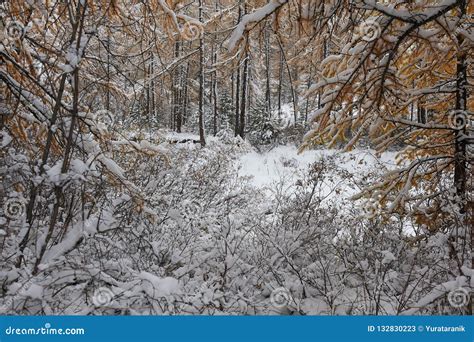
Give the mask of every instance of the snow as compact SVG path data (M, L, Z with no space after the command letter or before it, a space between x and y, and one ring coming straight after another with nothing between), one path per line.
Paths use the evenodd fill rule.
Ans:
M375 0L364 0L365 7L374 9L388 16L389 17L396 18L402 21L419 24L426 22L430 18L435 17L441 12L455 4L457 2L454 0L448 0L442 1L431 6L425 6L421 12L416 13L416 14L408 10L402 9L403 10L395 9L395 4L391 4L387 6L384 5Z
M0 237L2 248L0 313L27 315L80 314L115 315L144 314L258 315L265 314L461 314L470 309L462 303L474 286L474 275L464 237L469 233L452 178L452 150L448 148L454 135L447 100L462 76L441 64L474 41L470 15L461 9L463 2L452 0L402 2L357 0L350 12L343 1L313 1L263 0L255 3L234 23L240 1L219 6L159 0L152 6L136 2L119 3L100 21L89 17L93 12L85 11L83 30L67 32L72 13L49 13L41 1L28 0L25 9L39 12L26 23L20 39L3 39L0 48L9 65L0 67L0 75L7 92L0 95L2 165L0 194ZM235 94L229 82L205 83L206 146L201 146L196 121L198 81L193 80L199 51L205 54L205 74L221 80L221 68L236 69L247 47L255 62L250 75L245 139L234 135ZM215 44L180 43L189 24L197 24ZM149 40L138 52L134 38L137 31L151 37L155 30L160 46ZM181 133L173 133L173 113L178 111L186 118ZM430 112L425 123L415 122L419 101ZM303 148L279 143L297 141L309 128ZM213 105L217 103L217 134L213 136ZM112 302L99 305L99 288ZM53 83L62 78L66 83L59 94ZM80 70L81 86L68 74ZM313 123L296 110L303 104ZM323 148L345 146L340 139L347 138L346 151ZM136 18L122 31L122 18ZM25 11L6 12L11 20ZM399 150L397 171L397 152L377 153L388 148ZM278 112L275 108L277 86L280 90ZM368 141L376 151L359 147ZM80 109L71 107L78 94ZM279 76L275 64L285 62ZM405 62L406 55L421 58ZM468 125L466 138L473 136Z
M125 178L124 175L125 172L116 162L109 158L103 155L99 155L97 159L101 161L104 166L113 174L122 179Z
M339 150L308 150L298 154L298 150L296 146L286 145L288 146L279 146L267 152L262 154L255 151L242 155L239 161L239 175L245 177L250 177L250 182L256 187L261 189L272 185L283 179L294 185L303 172L307 171L311 164L319 160L333 156L337 157L339 167L352 173L359 177L364 177L368 172L376 167L386 167L389 169L394 168L395 152L389 152L383 153L379 159L375 155L375 151L371 150L355 150L348 152L343 152ZM336 175L332 182L328 182L326 185L328 191L332 190L332 186L339 184L346 199L359 191L347 183L345 187L340 184L341 180Z
M41 300L43 296L43 287L39 285L35 284L29 284L29 286L24 286L21 290L20 292L23 296L32 298L33 299L39 299Z
M237 44L241 39L248 25L252 23L256 23L262 20L266 17L274 12L280 7L286 3L287 3L287 0L272 0L264 6L258 9L252 13L245 15L234 30L227 44L227 48L231 51L234 50Z
M166 140L171 141L175 141L192 140L199 141L200 139L199 135L190 133L181 133L171 132L166 135Z
M382 260L382 264L387 264L391 262L396 260L396 258L393 254L393 253L387 250L388 251L382 251L383 258Z
M59 258L69 251L74 248L74 247L79 241L83 235L83 231L77 227L70 230L66 235L63 241L55 245L48 250L46 252L43 257L42 262L44 264L44 267L47 267L47 263L51 262L54 260Z
M285 128L290 126L294 124L295 120L294 111L294 106L291 104L282 104L280 112L278 109L274 110L272 116L274 117L278 117L280 124L280 128L284 129Z
M436 286L426 295L420 299L417 303L412 306L412 308L402 313L404 315L413 315L417 313L421 309L425 307L429 304L435 301L439 298L446 295L446 294L459 288L467 287L467 278L463 276L459 276L454 280L448 281L443 283Z
M45 169L47 169L46 173L51 183L59 185L64 178L64 176L61 172L62 165L63 161L59 160L55 165L50 168L45 167Z
M171 19L175 27L179 27L175 12L174 11L170 9L165 0L159 0L158 2L163 10Z
M178 280L174 278L170 277L161 278L146 271L142 271L137 277L143 280L142 285L144 292L151 297L157 299L161 297L168 296L174 294L180 293L180 288Z
M13 140L11 136L5 131L1 131L0 134L0 147L2 148L6 146Z

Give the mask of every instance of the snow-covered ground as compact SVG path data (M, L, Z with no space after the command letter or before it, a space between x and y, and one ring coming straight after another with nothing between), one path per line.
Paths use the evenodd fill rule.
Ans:
M343 152L339 150L330 150L326 149L305 151L299 154L296 146L286 145L288 146L278 146L267 152L263 153L259 153L255 151L242 155L239 161L239 175L250 177L251 183L258 188L266 188L283 180L293 184L307 171L311 164L319 160L335 157L336 164L340 169L348 171L356 179L360 179L366 176L370 172L376 170L391 169L395 167L395 157L396 153L392 152L383 153L378 159L375 155L375 151L371 150L356 150L349 152ZM328 189L335 186L339 187L343 196L347 198L357 192L356 187L350 181L341 179L338 175L334 174L331 180L326 180Z
M271 196L271 189L277 184L284 182L287 191L291 191L298 181L308 174L310 166L315 162L333 159L336 167L323 180L323 192L327 195L332 192L342 199L347 199L361 190L357 184L363 183L369 175L379 174L395 168L396 152L384 152L378 157L373 149L355 149L349 152L335 149L327 149L309 150L298 153L298 147L294 145L281 145L261 153L249 146L249 152L244 152L238 157L236 165L239 176L247 178L253 186ZM165 141L188 141L187 143L179 144L181 148L196 148L200 146L190 141L199 141L199 135L186 133L166 132ZM207 143L214 142L218 143L220 138L212 136L206 136ZM289 109L285 107L284 114L290 120ZM342 171L346 171L346 175L341 175Z

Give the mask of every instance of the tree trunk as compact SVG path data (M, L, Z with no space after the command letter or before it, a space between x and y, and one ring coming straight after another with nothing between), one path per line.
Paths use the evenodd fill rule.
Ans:
M184 125L185 125L187 121L188 107L188 83L189 65L189 61L188 61L185 68L183 79L183 100L182 98L183 104L182 123Z
M277 38L280 50L280 87L281 89L281 81L282 83L283 73L282 69L283 67L283 62L285 65L287 70L288 76L293 105L294 124L296 125L296 123L298 115L298 103L295 89L293 85L293 79L290 68L289 66L285 55L283 46L280 39L278 38ZM281 117L281 95L279 94L279 114ZM280 88L279 93L282 93Z
M203 147L206 145L204 129L204 114L203 110L204 90L204 66L203 52L204 42L203 35L201 35L199 41L199 88L199 118L198 118L200 142L201 146ZM202 24L203 21L202 16L202 0L199 0L199 20Z
M467 58L465 51L460 51L457 58L456 79L456 100L455 105L454 120L457 126L454 132L455 145L454 160L455 167L454 178L454 184L457 196L461 199L461 213L465 213L466 207L466 170L467 166L466 161L466 140L467 132L466 128L467 118ZM462 35L457 35L458 46L462 46L464 39ZM464 15L466 6L465 2L461 9Z
M463 222L467 228L472 220L469 216L472 212L471 205L467 205L466 187L467 183L467 161L466 154L467 142L466 138L468 134L466 125L468 120L467 111L467 54L463 47L464 38L460 33L457 36L459 50L457 55L456 78L456 96L454 118L453 118L456 126L454 132L454 185L459 202L460 208L460 212L464 217ZM470 224L471 246L471 267L474 268L474 225ZM472 316L474 313L474 292L471 292L470 301L467 308ZM466 2L462 1L460 7L460 17L466 15Z
M269 34L267 29L265 29L265 58L266 80L266 89L265 93L266 111L267 116L270 117L271 115L271 87L270 80L271 76L270 67L270 51Z
M426 109L423 105L419 105L417 111L417 119L418 123L420 123L425 124L427 120L426 119Z
M212 64L213 69L211 89L213 101L210 103L213 103L213 135L216 136L218 129L218 120L217 87L217 69L215 65L216 65L217 61L217 48L214 47L215 41L214 43L213 41L212 52ZM217 14L218 10L218 5L216 1L215 6L215 11ZM214 36L214 40L216 41L218 38L217 32Z
M213 121L214 137L217 133L218 129L218 105L217 92L217 70L215 70L214 75L214 80L212 88L213 98L214 99L213 106ZM218 62L217 61L217 53L215 53L214 56L214 63Z
M247 54L245 57L243 69L242 82L242 96L240 106L241 104L240 113L239 134L241 138L244 138L245 132L244 134L245 125L246 103L247 86L248 64L248 62L249 58Z
M176 132L181 133L182 129L182 113L179 105L180 101L180 97L179 90L181 83L180 76L181 72L181 68L177 67L173 73L174 74L173 95L174 93L173 100L173 117L175 118L176 126ZM180 45L179 41L176 41L175 46L175 51L174 56L176 61L179 57L180 53Z
M240 104L239 106L240 100L240 65L237 67L236 74L235 96L235 136L239 135L239 116Z
M306 96L305 107L305 115L304 120L305 125L306 125L308 120L309 104L309 96ZM307 80L307 90L308 92L312 84L313 73L313 69L312 64L310 67L309 76Z
M279 70L279 75L278 94L278 117L281 118L282 112L282 93L283 73L283 52L280 48Z
M239 135L240 130L239 129L239 113L240 107L239 103L240 99L240 64L239 64L236 71L236 76L235 97L235 126L234 128L235 136ZM238 11L238 16L237 23L240 22L241 16L241 6L239 2Z

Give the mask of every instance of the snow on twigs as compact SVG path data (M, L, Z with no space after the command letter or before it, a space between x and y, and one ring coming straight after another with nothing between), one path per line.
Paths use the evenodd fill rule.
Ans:
M241 20L233 31L231 36L226 44L229 51L234 50L238 43L243 37L244 33L250 24L259 22L269 15L276 11L280 7L288 2L287 0L270 0L266 5L258 9L252 13L245 15Z

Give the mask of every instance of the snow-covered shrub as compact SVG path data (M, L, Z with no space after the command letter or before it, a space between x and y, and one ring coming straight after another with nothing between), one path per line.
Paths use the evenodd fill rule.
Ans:
M236 171L237 158L251 147L241 140L238 145L221 138L210 140L204 150L194 143L154 145L144 140L111 142L108 154L113 159L103 159L108 172L99 172L102 165L90 160L86 164L74 160L66 179L57 179L57 172L47 171L48 178L42 179L43 188L35 218L33 237L19 254L25 231L24 219L12 219L4 212L2 236L2 313L18 314L338 314L462 313L465 308L451 306L447 294L459 287L468 288L469 269L465 267L466 255L458 255L459 265L453 262L453 242L449 229L434 232L413 230L416 223L403 216L384 219L372 215L377 208L362 207L340 198L341 183L354 183L357 177L342 167L340 155L327 156L313 163L308 170L299 170L295 161L288 156L281 163L294 174L264 188L256 188ZM13 179L34 179L28 160L12 147L4 154L4 171L9 170L1 189L14 188ZM59 216L40 264L34 264L55 206L49 202L57 181L67 182L68 207L59 207ZM6 198L23 210L24 192L19 187L17 192L10 191ZM376 177L380 171L375 169L370 177ZM141 152L131 154L130 148Z

